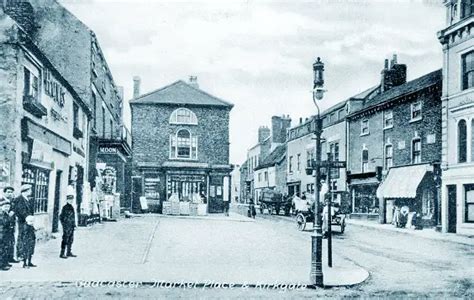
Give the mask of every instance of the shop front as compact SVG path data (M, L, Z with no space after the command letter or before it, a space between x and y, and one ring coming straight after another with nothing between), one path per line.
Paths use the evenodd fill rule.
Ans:
M369 173L355 174L348 174L349 187L349 191L351 198L351 205L352 211L350 215L351 218L358 219L375 221L379 219L379 202L376 194L379 183L378 177L374 171Z
M433 166L429 164L416 165L391 168L387 176L377 189L377 196L380 201L381 223L396 223L401 213L406 221L402 227L411 227L413 218L416 214L422 218L417 224L426 227L436 226L438 222L439 206L439 193L433 172Z

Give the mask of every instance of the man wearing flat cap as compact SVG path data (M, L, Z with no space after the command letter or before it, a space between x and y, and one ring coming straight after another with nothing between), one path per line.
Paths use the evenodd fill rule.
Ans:
M0 271L7 271L12 266L8 262L7 232L10 225L9 223L9 219L10 202L7 200L2 200L0 203Z
M19 263L14 258L15 233L15 217L13 209L13 202L14 198L13 196L14 190L12 186L8 186L3 189L3 197L0 202L5 201L11 206L8 212L7 221L7 227L5 233L5 242L6 252L8 263Z
M22 240L24 229L26 222L26 217L34 214L34 200L35 199L31 198L32 192L32 186L28 184L22 185L20 190L21 194L14 200L14 214L16 215L18 224L18 240ZM21 248L21 243L17 243L17 254L22 253Z
M63 231L61 246L60 258L77 257L71 251L72 244L74 239L75 219L75 213L74 208L72 204L74 197L72 194L68 194L66 198L66 203L63 207L60 214L60 220L62 225Z

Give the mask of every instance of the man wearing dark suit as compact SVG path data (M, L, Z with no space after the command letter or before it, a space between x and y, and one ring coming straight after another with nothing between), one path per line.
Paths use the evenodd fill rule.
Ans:
M15 220L16 218L14 214L13 208L13 204L14 196L13 198L14 191L14 187L8 186L3 189L3 196L0 202L6 201L10 202L11 206L10 210L8 214L8 225L5 233L6 235L5 241L7 250L7 258L9 263L19 263L14 258L15 234Z
M26 223L26 217L34 214L34 199L30 197L32 193L32 185L26 184L21 186L21 194L15 198L13 206L13 211L17 218L18 226L18 241L22 240L23 235L24 231L24 227ZM17 243L17 254L22 253L21 248L21 243Z
M67 202L63 207L60 214L60 219L63 229L63 234L62 239L60 256L61 258L76 257L76 255L72 254L71 249L74 238L75 220L75 213L74 208L72 204L74 196L72 195L67 195L66 202Z

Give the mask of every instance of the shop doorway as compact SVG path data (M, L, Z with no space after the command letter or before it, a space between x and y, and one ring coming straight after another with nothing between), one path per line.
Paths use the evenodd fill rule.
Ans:
M456 206L457 198L456 189L456 185L447 185L448 195L448 232L455 233L456 231L457 216L456 215Z
M60 205L61 189L61 182L62 170L57 170L56 173L55 190L54 199L53 216L52 231L53 233L58 232L59 216Z
M142 177L138 176L132 176L132 180L131 201L131 212L140 212L141 208L140 199L141 194L142 196Z
M81 213L81 208L83 193L84 174L84 170L81 166L77 166L77 173L76 192L77 214L80 215Z

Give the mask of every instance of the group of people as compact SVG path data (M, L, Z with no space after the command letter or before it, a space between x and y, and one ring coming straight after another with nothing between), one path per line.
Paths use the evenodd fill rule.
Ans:
M37 267L32 261L36 243L36 234L34 214L35 210L35 202L32 196L32 186L28 184L21 185L20 194L14 198L14 187L8 186L3 188L3 195L0 199L0 271L8 271L14 263L23 262L23 268ZM60 214L60 219L63 229L60 258L77 257L71 251L74 236L75 222L75 212L72 203L74 195L67 195L66 203L63 207Z

